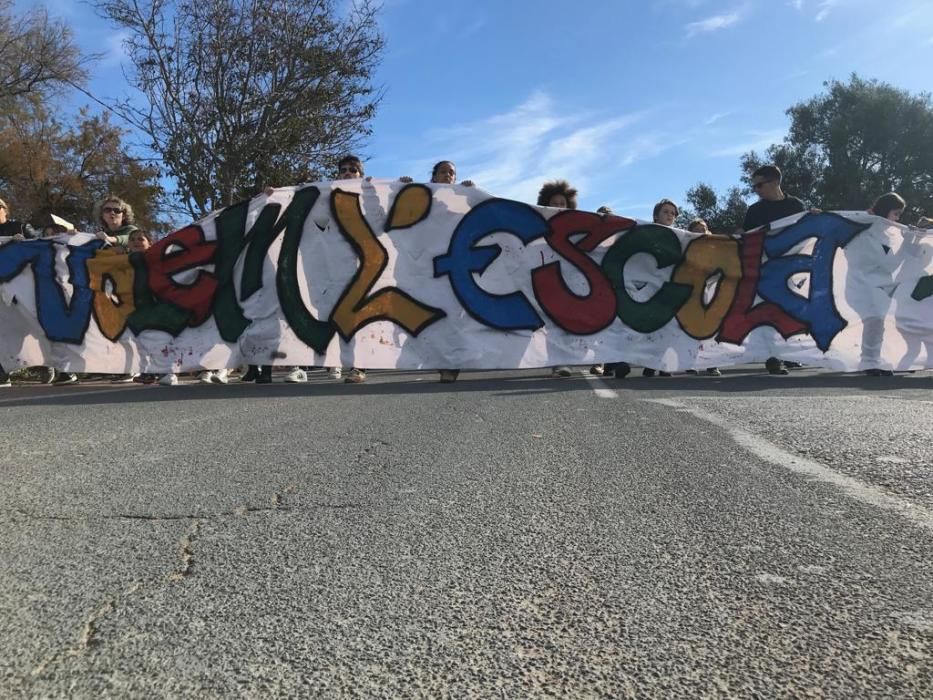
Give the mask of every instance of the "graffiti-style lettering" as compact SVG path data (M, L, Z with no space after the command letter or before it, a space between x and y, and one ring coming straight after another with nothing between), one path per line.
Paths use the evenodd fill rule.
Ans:
M66 301L64 291L57 281L55 271L56 246L52 241L34 240L4 244L0 249L0 282L7 282L21 273L27 266L31 265L34 278L38 320L47 338L52 341L81 345L90 322L93 296L88 283L87 261L102 245L101 241L95 240L82 245L68 248L67 263L72 293L70 301Z
M762 326L769 326L775 329L786 339L806 331L806 325L790 316L776 304L769 302L762 302L755 305L756 291L760 276L761 259L765 234L762 230L742 236L740 244L740 256L742 270L737 292L734 300L716 338L717 342L740 344L751 331Z
M590 291L585 295L577 295L568 288L560 271L560 262L551 262L532 271L532 282L535 295L545 312L564 330L580 335L596 333L613 323L616 313L616 296L612 286L600 267L586 253L592 252L598 245L616 233L634 226L633 220L612 216L606 217L579 211L564 211L547 220L550 230L546 239L553 249L570 262L585 276ZM586 234L574 243L570 237Z
M218 286L215 294L213 311L220 335L226 342L235 342L249 324L237 299L233 274L236 263L243 250L248 247L241 280L241 300L245 300L261 288L264 261L273 240L285 227L284 217L280 219L281 205L275 203L264 206L250 230L245 233L249 201L245 201L225 209L216 218L217 251L215 257L215 274Z
M648 301L640 302L631 297L624 287L624 265L635 253L647 253L656 259L659 269L678 263L682 259L679 241L672 229L661 225L650 224L634 228L618 239L607 252L602 262L603 270L615 289L617 300L617 313L622 322L638 332L649 333L659 329L668 323L690 296L692 286L666 281Z
M285 232L279 256L276 283L280 305L288 323L299 339L320 354L325 352L335 332L334 326L330 322L318 320L307 308L302 300L298 275L298 255L305 221L320 195L320 190L316 187L307 187L296 192L283 217L285 221Z
M198 271L194 282L190 284L177 283L173 276L197 267L213 263L217 246L216 242L206 242L201 226L193 225L176 232L170 237L156 243L144 253L148 267L150 291L158 299L166 301L190 313L189 326L199 326L210 316L213 298L217 288L217 279L213 273L202 270Z
M429 187L422 184L413 183L405 186L399 193L394 200L387 218L386 231L409 228L426 219L430 213L433 199L433 194Z
M484 325L503 330L538 329L544 325L542 319L522 293L492 294L482 289L473 279L473 274L482 274L502 252L500 245L476 246L482 238L498 232L506 232L516 236L526 245L548 233L548 223L538 211L527 205L507 200L489 199L474 207L461 220L451 236L448 252L434 259L434 277L449 275L452 288L460 303L471 316Z
M696 339L704 339L713 337L729 310L736 295L741 273L741 264L737 242L728 238L717 236L703 236L694 240L687 246L683 261L674 271L671 281L690 286L692 291L689 298L677 313L677 320L684 332ZM707 304L704 299L708 281L716 274L721 275L712 299Z
M827 352L833 338L848 324L837 311L833 298L833 262L836 251L844 247L860 232L870 227L870 224L859 224L833 213L823 213L816 215L807 214L797 222L775 235L765 237L764 248L769 260L761 267L758 294L763 298L778 305L792 316L807 323L810 334L822 352ZM789 277L800 273L808 273L810 277L809 295L804 297L791 291L788 286ZM792 247L810 238L816 239L812 255L785 255Z
M379 320L388 320L397 324L416 337L422 330L446 315L442 310L422 304L398 288L390 287L369 294L389 263L387 253L364 218L358 194L336 190L332 193L331 202L332 212L342 234L351 243L359 258L360 266L334 308L331 319L344 339L348 340L361 327Z
M135 310L134 295L134 268L130 265L126 255L111 248L98 250L94 257L88 260L89 286L93 292L93 311L95 320L102 334L111 341L116 341L125 330L129 316Z
M146 330L155 330L164 332L176 337L188 326L190 313L171 303L158 300L151 292L148 279L149 275L145 253L131 253L128 257L134 273L133 296L135 310L128 315L127 326L133 334L138 335Z

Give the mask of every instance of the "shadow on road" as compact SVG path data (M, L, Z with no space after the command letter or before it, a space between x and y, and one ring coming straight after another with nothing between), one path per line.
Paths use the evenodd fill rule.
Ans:
M581 375L562 379L554 378L540 370L463 373L458 381L452 384L440 384L434 372L406 371L370 371L367 383L353 385L315 376L306 384L288 384L278 381L269 385L241 384L235 381L227 385L208 385L188 383L173 387L130 385L112 385L105 382L89 382L66 387L20 385L0 395L0 413L7 408L31 406L76 406L185 401L256 399L321 398L344 396L395 396L436 394L489 393L499 396L541 395L583 391L590 392L595 388L611 388L617 392L674 395L753 393L773 393L785 395L789 392L805 393L811 390L827 390L873 392L888 392L905 389L918 390L933 390L933 374L928 372L890 377L870 377L860 374L844 374L813 370L801 370L784 377L776 377L744 369L724 370L721 378L684 375L648 378L633 375L623 380L609 378L593 381Z

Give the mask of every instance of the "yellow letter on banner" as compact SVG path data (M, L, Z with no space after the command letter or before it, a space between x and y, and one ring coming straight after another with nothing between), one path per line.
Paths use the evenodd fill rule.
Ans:
M675 316L685 332L696 339L704 339L714 336L732 304L742 274L737 241L724 237L707 235L696 239L688 245L683 260L674 271L672 282L691 285L691 295ZM707 280L717 272L722 274L715 296L708 305L703 302Z
M378 280L388 263L387 253L364 218L357 194L337 190L332 193L331 202L332 212L341 232L351 243L360 259L360 267L334 309L331 319L344 339L348 339L362 326L377 320L390 320L414 335L446 314L441 310L421 304L398 288L386 288L367 296Z
M133 267L129 262L129 256L110 249L96 251L95 256L88 260L89 285L94 294L93 305L94 316L103 335L112 341L116 341L125 329L128 316L135 310L133 291L135 275ZM112 288L107 290L106 281L110 281Z

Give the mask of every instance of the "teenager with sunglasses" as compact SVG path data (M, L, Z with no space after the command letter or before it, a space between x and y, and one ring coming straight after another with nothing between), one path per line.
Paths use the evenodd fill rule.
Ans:
M782 174L779 168L773 165L764 165L752 172L752 188L760 199L748 208L742 226L742 232L748 232L783 218L806 211L803 201L796 197L788 195L782 190ZM767 371L773 375L789 375L785 362L775 357L769 357L765 364Z

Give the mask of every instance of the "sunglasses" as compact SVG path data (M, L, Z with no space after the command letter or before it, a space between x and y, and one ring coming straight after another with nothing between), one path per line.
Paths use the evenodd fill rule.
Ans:
M340 175L345 173L349 174L356 173L360 172L358 168L354 166L347 167L341 167L338 172Z
M105 213L116 214L120 214L124 213L122 209L123 208L104 207L102 211Z

